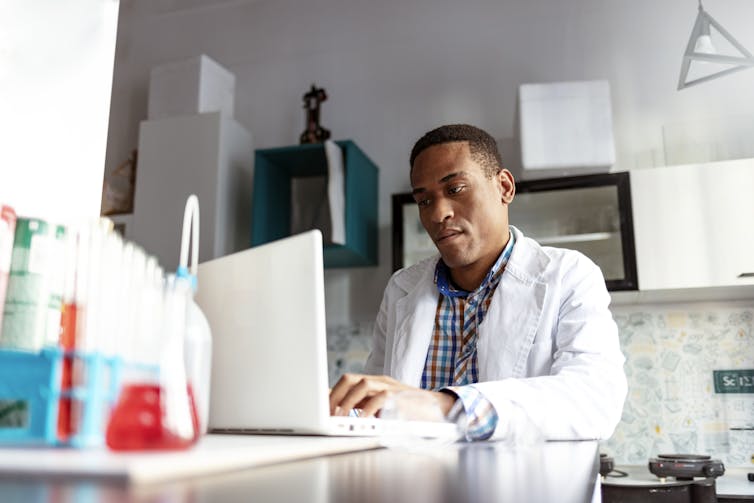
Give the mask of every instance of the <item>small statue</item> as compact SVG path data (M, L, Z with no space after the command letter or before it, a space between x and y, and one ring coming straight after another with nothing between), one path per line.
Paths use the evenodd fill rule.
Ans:
M316 88L313 83L311 88L303 97L304 104L303 106L306 110L306 130L300 135L300 144L317 143L321 143L330 138L330 131L324 128L319 124L320 104L327 99L327 94L323 88Z

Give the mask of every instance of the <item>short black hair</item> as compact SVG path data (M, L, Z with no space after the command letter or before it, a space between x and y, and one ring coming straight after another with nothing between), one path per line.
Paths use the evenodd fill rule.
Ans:
M451 124L441 126L428 132L415 143L410 156L410 165L412 170L417 156L426 149L435 145L456 142L468 142L470 153L473 160L481 165L487 177L491 178L502 170L502 160L495 140L490 134L479 128L466 124Z

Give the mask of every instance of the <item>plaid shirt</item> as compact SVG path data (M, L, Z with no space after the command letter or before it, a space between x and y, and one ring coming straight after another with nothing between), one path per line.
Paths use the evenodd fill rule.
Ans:
M422 388L434 390L442 389L450 391L459 397L468 420L466 435L468 440L484 440L491 436L497 424L498 416L489 400L473 387L468 385L478 382L477 347L477 339L478 327L483 321L514 246L514 237L511 231L509 242L478 288L472 292L454 288L450 281L450 271L442 260L438 261L435 272L435 282L440 293L437 307L433 334L428 351L421 383Z

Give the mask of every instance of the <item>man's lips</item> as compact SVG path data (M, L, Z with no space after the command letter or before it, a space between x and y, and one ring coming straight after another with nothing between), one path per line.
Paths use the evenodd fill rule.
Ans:
M460 229L444 229L436 234L435 238L435 242L438 243L451 239L463 233Z

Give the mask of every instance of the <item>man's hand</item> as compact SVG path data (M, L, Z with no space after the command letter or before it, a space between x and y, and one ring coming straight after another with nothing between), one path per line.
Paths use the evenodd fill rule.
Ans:
M332 389L330 393L330 415L348 415L351 409L356 408L361 409L361 415L366 417L374 415L382 408L386 400L391 394L403 391L411 391L431 395L437 402L443 415L447 415L456 400L451 394L423 390L406 385L388 376L381 376L354 374L344 374Z

